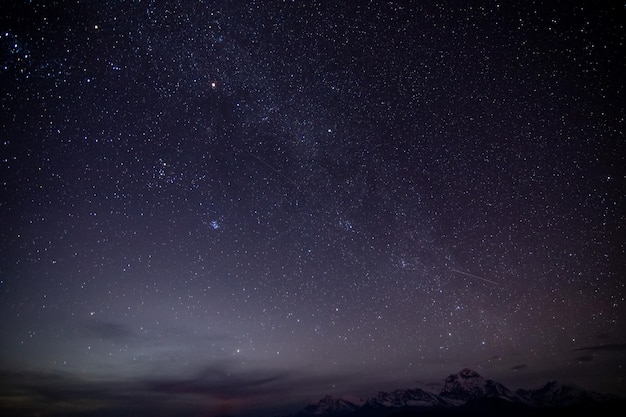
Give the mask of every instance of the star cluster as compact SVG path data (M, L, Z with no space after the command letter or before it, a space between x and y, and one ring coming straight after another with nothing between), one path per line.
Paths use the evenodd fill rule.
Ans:
M16 399L37 381L52 377L65 381L58 392L47 391L59 414L67 411L62 397L92 399L76 387L85 384L114 404L113 385L142 393L149 404L240 412L269 404L285 405L278 392L309 399L325 393L355 393L435 378L468 366L516 386L562 377L594 389L624 392L624 198L624 8L591 6L586 2L481 2L461 5L434 2L140 1L20 1L4 6L0 26L0 180L0 363L3 374L18 382L18 392L4 385L0 405L18 411Z

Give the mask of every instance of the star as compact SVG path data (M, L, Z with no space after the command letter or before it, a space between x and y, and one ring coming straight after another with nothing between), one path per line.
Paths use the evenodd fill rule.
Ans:
M5 7L0 32L0 127L0 374L3 379L0 415L154 415L285 415L326 394L363 399L373 392L433 382L470 367L517 390L560 378L597 391L624 394L622 367L624 303L622 225L624 103L622 6L585 6L547 3L460 5L346 2L179 2L175 3L104 1L56 5L44 2L13 2Z

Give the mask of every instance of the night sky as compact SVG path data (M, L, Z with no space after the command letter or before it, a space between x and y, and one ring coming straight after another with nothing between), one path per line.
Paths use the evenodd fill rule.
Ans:
M415 2L397 1L36 1L15 0L0 5L0 407L17 415L247 415L291 411L326 394L362 396L376 391L429 384L468 367L511 388L535 388L553 379L601 392L626 393L625 166L625 7L617 2L543 1Z

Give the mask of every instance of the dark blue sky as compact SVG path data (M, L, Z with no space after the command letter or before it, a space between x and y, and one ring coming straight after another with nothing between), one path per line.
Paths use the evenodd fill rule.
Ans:
M590 2L449 2L153 1L16 1L0 7L0 374L0 407L15 413L117 415L159 412L226 414L287 410L327 394L361 396L375 391L442 381L448 374L469 367L512 388L533 388L554 379L605 392L625 393L624 210L624 7Z

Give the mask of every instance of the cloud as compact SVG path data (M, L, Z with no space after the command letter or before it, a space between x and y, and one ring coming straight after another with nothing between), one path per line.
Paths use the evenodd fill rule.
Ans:
M213 415L253 413L262 416L264 410L274 410L282 412L295 401L318 393L342 379L331 375L315 377L306 373L269 370L238 371L224 363L208 365L191 375L167 376L146 376L124 379L91 379L68 373L54 372L35 372L0 370L0 414L19 417L30 415L61 416L70 414L77 417L88 416L142 416L146 415L175 416L198 415L201 411Z
M38 372L1 372L0 377L4 381L0 386L0 414L18 417L32 415L58 416L71 415L79 417L86 416L141 416L154 415L157 410L161 416L194 415L203 410L214 412L226 410L223 405L229 398L235 398L237 393L234 387L229 397L224 399L211 391L219 386L217 380L212 384L203 384L195 378L187 380L182 379L174 383L170 379L161 380L155 379L117 380L100 381L83 378L68 374ZM241 401L245 404L246 398L242 394ZM172 386L179 389L166 389Z
M225 372L222 368L208 367L195 375L180 379L169 379L159 380L149 383L149 390L154 392L163 393L194 394L198 394L222 397L237 397L244 395L269 392L276 389L283 390L287 387L286 381L293 379L289 373L258 371L238 375Z
M135 338L136 336L129 326L123 324L111 322L95 321L97 322L88 323L85 327L85 333L89 336L116 341L126 341Z
M583 347L574 349L574 351L626 351L626 343L623 343L619 344L610 344L590 346Z

